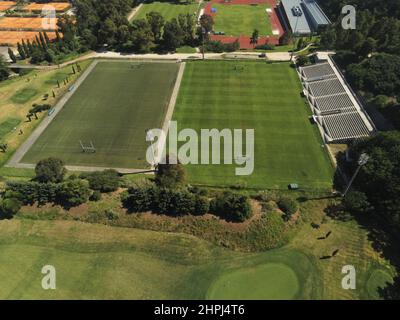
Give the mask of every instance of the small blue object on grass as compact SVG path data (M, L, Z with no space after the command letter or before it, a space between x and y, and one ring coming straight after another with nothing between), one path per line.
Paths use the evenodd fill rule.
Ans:
M217 12L217 8L213 7L212 6L211 11L212 13L216 13Z
M74 90L74 85L73 85L67 90L70 92Z

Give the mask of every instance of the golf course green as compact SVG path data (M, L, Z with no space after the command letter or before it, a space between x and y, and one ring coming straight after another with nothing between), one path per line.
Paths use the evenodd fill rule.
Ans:
M286 265L281 263L269 263L257 266L253 268L245 268L235 271L226 273L216 280L208 292L208 298L213 299L258 299L262 300L279 299L294 299L298 293L300 287L298 278L293 269Z

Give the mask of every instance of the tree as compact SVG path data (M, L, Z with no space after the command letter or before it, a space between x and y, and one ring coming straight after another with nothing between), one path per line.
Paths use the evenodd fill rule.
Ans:
M227 191L222 194L218 195L217 198L213 200L212 206L212 212L216 215L229 221L238 222L244 222L252 216L252 210L249 198L245 196Z
M255 28L251 36L250 40L250 44L254 45L252 46L255 47L257 45L259 36L259 31L256 29Z
M157 167L155 178L155 180L158 186L169 188L174 188L184 186L186 182L186 173L185 169L183 165L179 163L175 164L171 164L168 156L164 164L160 163Z
M53 182L56 183L62 182L67 171L64 166L64 162L62 160L55 158L48 158L38 162L35 168L36 176L36 180L43 183Z
M162 15L158 12L152 12L154 11L147 13L146 17L151 29L154 39L156 42L160 41L163 27L164 27L165 21Z
M284 218L287 222L292 216L292 215L296 213L298 209L298 205L297 201L289 197L282 196L277 202L277 204L279 208L284 214Z
M10 72L8 65L5 60L3 56L1 54L0 57L0 81L2 81L8 79Z
M9 219L13 217L20 209L22 205L22 204L18 199L14 198L8 198L4 199L0 199L0 219Z
M18 42L17 45L18 52L22 60L25 60L26 59L26 55L22 45Z
M310 63L310 59L306 56L302 55L300 55L296 57L296 62L297 66L301 66L299 67L305 66L305 65Z
M15 55L13 50L10 48L8 48L8 52L10 59L14 62L12 63L16 63L17 61L17 59Z
M175 18L170 21L165 23L163 37L163 44L165 48L166 49L170 51L174 51L183 44L184 36L183 32L176 19Z
M154 39L152 31L149 23L144 19L133 20L132 27L133 31L132 32L132 46L135 51L140 53L144 53L149 52L153 44Z
M368 202L374 209L373 213L384 218L395 227L400 228L400 131L389 132L381 133L373 137L356 142L351 149L352 158L357 159L363 153L367 153L370 157L368 163L362 167L358 176L354 183L354 187L365 195L366 199L359 195L358 196L357 202L364 203Z
M368 201L367 197L364 193L357 191L350 191L343 200L343 203L346 209L351 213L369 213L372 209L370 204Z
M205 14L203 14L200 18L199 22L201 27L204 29L205 33L210 33L213 29L214 21L212 16Z
M120 184L120 177L118 172L112 169L86 174L81 175L81 177L89 181L89 187L93 190L97 190L101 192L111 192L115 191L119 188Z
M62 204L67 207L75 207L87 202L91 193L87 182L79 179L69 180L62 183L58 192L58 201Z

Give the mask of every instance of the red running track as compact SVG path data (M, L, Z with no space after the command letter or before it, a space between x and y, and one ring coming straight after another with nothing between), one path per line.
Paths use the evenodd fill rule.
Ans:
M204 7L204 13L210 15L214 17L218 14L210 11L214 3L229 5L240 5L259 4L263 4L268 3L273 11L269 15L269 19L271 24L272 30L279 30L279 35L268 36L260 37L258 41L258 45L268 44L279 45L279 39L285 32L277 14L277 4L275 0L230 0L230 2L225 2L225 0L212 0ZM239 37L219 35L211 35L209 39L216 41L220 41L223 43L230 43L238 41L240 45L240 49L253 49L254 45L250 43L250 35L240 35Z

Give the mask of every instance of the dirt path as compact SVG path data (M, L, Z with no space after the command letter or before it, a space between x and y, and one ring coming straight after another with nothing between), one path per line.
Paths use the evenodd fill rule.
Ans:
M143 5L143 3L140 4L136 7L132 9L132 10L129 14L127 18L129 22L131 22L136 14L138 13L140 9Z

